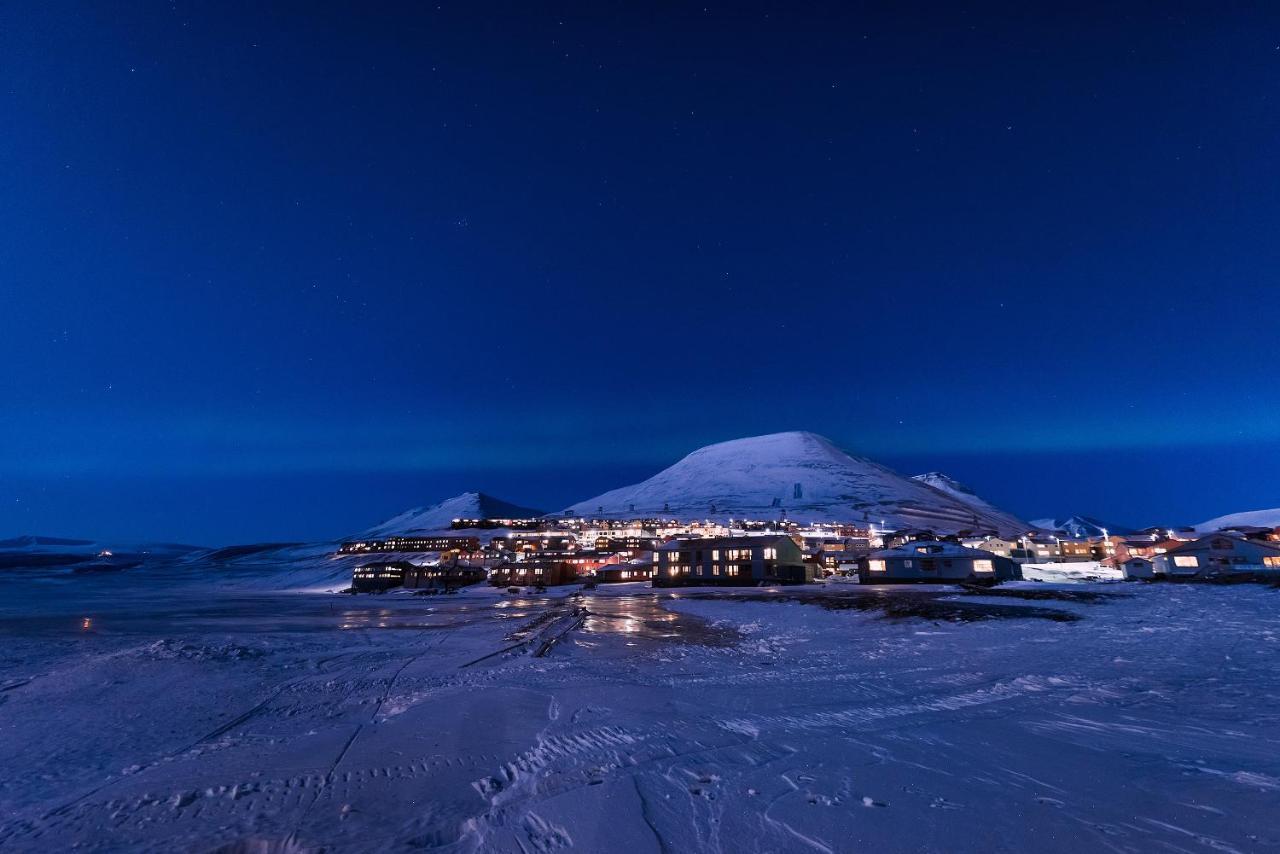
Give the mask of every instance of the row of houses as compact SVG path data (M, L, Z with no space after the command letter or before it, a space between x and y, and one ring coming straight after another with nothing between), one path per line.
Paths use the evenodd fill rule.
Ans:
M1225 531L1191 540L1153 532L1149 534L1069 540L1057 538L938 537L927 531L901 532L885 536L890 548L872 549L868 539L857 537L805 537L796 533L676 538L663 543L632 542L629 559L620 551L570 548L568 541L542 537L536 550L466 556L457 549L435 564L420 566L397 560L357 566L352 576L354 590L380 590L396 586L450 588L487 581L495 586L553 586L591 579L598 583L649 581L656 587L804 584L832 574L856 575L862 583L955 582L997 583L1022 577L1021 566L1030 562L1092 560L1123 571L1126 578L1192 579L1234 573L1280 573L1280 538L1274 530ZM507 542L517 547L530 543L524 535Z
M996 582L1020 577L1016 562L998 555L937 540L910 543L895 549L872 552L855 548L806 549L797 537L780 535L677 539L655 547L649 560L604 563L574 555L540 555L513 561L502 561L487 567L466 566L460 562L422 567L402 562L373 563L356 568L352 584L356 591L383 590L393 587L454 587L486 581L495 586L557 586L591 579L598 583L649 581L656 587L711 586L750 586L807 584L838 571L848 575L857 574L864 583L952 581Z

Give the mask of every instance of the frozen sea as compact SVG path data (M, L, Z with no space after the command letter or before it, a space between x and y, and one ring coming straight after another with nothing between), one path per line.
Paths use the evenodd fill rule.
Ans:
M637 584L519 596L485 588L446 597L356 596L218 585L156 571L85 577L12 573L0 578L0 851L333 851L657 852L876 851L1280 851L1280 590L1259 586L1025 584L975 596L953 588L862 588L845 585L775 591L656 591Z

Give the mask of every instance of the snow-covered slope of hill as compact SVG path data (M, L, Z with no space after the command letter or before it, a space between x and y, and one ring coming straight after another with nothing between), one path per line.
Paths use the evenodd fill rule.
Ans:
M926 485L941 491L954 498L988 513L1004 513L997 508L977 495L972 489L943 473L934 471L911 477L912 480Z
M798 521L863 521L895 528L926 527L942 532L989 527L1009 534L1029 530L1027 524L1011 514L965 501L937 487L904 477L873 461L848 454L823 437L807 432L786 432L724 442L701 448L644 482L614 490L573 505L565 511L573 515L611 518L650 515L687 519L777 519L784 515Z
M1045 531L1064 532L1071 537L1078 538L1098 537L1103 536L1104 529L1109 535L1122 535L1132 533L1131 529L1124 526L1110 524L1091 517L1075 515L1065 518L1047 518L1032 520L1031 524L1036 528Z
M501 500L480 492L468 492L427 507L414 508L360 533L361 537L378 537L431 534L448 531L454 519L534 518L544 515L545 511L522 507Z
M1210 532L1230 527L1239 526L1264 527L1275 527L1280 526L1280 508L1242 512L1221 516L1201 523L1195 526L1196 531Z

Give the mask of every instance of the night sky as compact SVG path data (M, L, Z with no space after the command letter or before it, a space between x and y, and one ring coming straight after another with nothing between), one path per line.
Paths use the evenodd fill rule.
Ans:
M0 17L0 532L215 543L342 536L404 509L473 488L548 510L645 476L704 443L784 429L809 429L905 471L941 468L1022 517L1086 513L1124 524L1177 523L1280 503L1280 11L1274 4L968 5L859 4L447 3L391 12L372 5L6 3Z

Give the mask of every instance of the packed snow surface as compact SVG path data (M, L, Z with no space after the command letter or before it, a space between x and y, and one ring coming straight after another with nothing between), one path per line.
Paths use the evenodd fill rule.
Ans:
M1225 528L1236 526L1267 527L1280 527L1280 508L1242 512L1222 516L1201 523L1195 526L1197 531L1206 532L1212 532Z
M525 596L476 587L450 597L360 596L256 590L207 566L204 578L185 569L80 577L0 574L0 851L354 851L434 849L471 852L858 851L1269 851L1280 847L1280 642L1279 591L1261 586L1016 584L972 595L951 587L866 587L850 584L742 591L656 591L635 583Z
M989 527L1008 534L1029 530L1028 524L969 495L963 498L925 482L907 478L871 460L850 455L819 435L805 432L786 432L725 442L701 448L640 484L616 489L566 508L571 515L617 517L657 515L687 519L778 518L783 513L798 521L863 521L894 528L927 527L944 532Z

